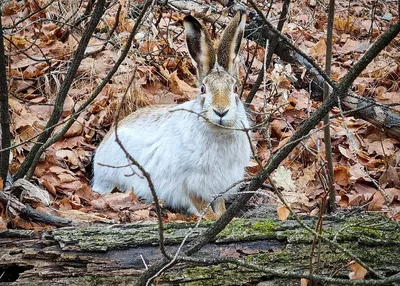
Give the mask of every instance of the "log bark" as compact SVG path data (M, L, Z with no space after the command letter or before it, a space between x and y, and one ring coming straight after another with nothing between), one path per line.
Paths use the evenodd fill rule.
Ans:
M137 223L125 225L106 225L71 227L61 228L39 233L23 230L9 230L0 232L0 285L101 285L134 284L145 269L145 265L151 265L162 259L158 246L158 232L156 223ZM308 273L310 251L312 236L299 226L295 220L278 221L273 216L266 218L237 219L233 221L217 238L199 251L194 257L205 260L226 257L240 257L247 261L279 271L297 273ZM367 264L386 277L400 272L400 257L397 252L400 245L400 234L395 223L387 220L382 215L360 214L341 214L325 219L324 233L354 253ZM158 278L157 285L243 285L264 283L259 285L299 285L299 279L291 279L268 274L227 263L207 265L185 264L180 263ZM321 275L332 277L347 278L350 270L345 266L353 259L323 243L321 250ZM167 248L171 253L175 250L194 223L166 223L165 230ZM189 241L207 228L212 222L204 222L193 234ZM310 226L314 226L317 220L305 217L304 222Z

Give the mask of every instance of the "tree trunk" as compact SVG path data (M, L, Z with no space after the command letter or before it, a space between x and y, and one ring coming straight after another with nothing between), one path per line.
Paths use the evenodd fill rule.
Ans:
M0 232L0 281L0 285L101 285L134 284L138 276L145 271L145 264L151 265L162 258L158 246L158 231L156 223L137 223L125 225L73 227L61 228L36 234L32 231L20 230L9 230ZM293 220L281 222L274 218L258 219L236 219L212 242L192 257L203 258L239 257L254 264L271 268L278 271L305 274L309 269L309 256L313 237ZM400 272L400 256L398 250L400 243L400 234L395 224L378 215L356 214L342 214L324 220L324 233L352 252L368 265L386 276ZM230 264L223 264L203 266L192 264L177 264L158 279L158 285L243 285L263 283L259 285L299 285L299 279L291 280ZM353 259L324 243L321 250L320 274L332 277L347 278L351 271L345 266ZM176 223L165 224L166 248L173 253L194 223ZM204 221L191 237L195 237L212 223ZM316 219L304 218L304 222L314 228ZM366 279L373 278L367 275Z

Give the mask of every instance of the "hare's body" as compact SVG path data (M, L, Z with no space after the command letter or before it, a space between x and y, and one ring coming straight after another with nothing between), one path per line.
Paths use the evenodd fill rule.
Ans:
M246 133L239 131L233 132L224 128L213 127L199 116L186 110L198 112L195 100L173 107L167 106L147 108L132 114L123 120L118 128L118 136L126 149L149 173L153 182L159 198L165 201L167 205L175 209L183 209L193 213L199 213L191 201L189 194L210 203L216 195L228 189L234 183L243 178L244 168L250 157L250 148L242 148L249 145ZM119 168L108 168L97 164L101 163L118 167L129 165L129 161L121 149L115 141L115 134L113 129L108 137L102 143L97 150L94 162L94 182L93 189L101 193L111 191L115 185L122 190L128 190L133 188L135 193L141 198L151 202L152 196L146 178L138 175L140 171L134 166ZM237 126L248 126L243 106L241 105L241 116L237 118ZM187 109L174 111L174 109Z
M225 191L243 178L245 166L250 157L250 144L247 134L242 129L249 126L244 107L238 98L235 72L236 68L236 57L244 31L245 15L239 12L225 30L223 34L217 51L214 50L211 38L205 28L193 16L186 16L184 21L186 38L189 53L197 69L201 87L197 99L177 106L167 106L146 108L132 114L119 123L117 131L119 139L126 150L150 175L159 198L165 201L168 206L198 214L219 194ZM115 186L122 190L133 189L138 196L149 201L152 197L148 183L136 166L132 164L115 140L115 132L113 128L106 136L95 154L94 167L93 189L101 193L110 192ZM213 205L213 211L209 210L206 217L212 219L221 215L225 210L224 199L218 199ZM229 191L235 191L236 187Z

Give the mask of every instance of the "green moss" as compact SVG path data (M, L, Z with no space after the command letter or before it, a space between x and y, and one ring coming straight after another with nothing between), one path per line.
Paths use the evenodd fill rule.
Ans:
M250 239L252 240L261 239L276 239L276 221L272 220L273 219L255 220L251 221L246 219L235 219L217 236L218 242L225 242L241 240L242 241Z
M253 227L254 229L263 233L273 233L276 229L276 221L274 221L270 219L264 219L266 220L259 221L255 223L254 223Z

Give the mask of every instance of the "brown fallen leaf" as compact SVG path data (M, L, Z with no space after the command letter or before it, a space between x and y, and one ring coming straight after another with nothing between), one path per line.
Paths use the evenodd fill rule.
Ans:
M370 155L375 154L379 155L380 156L389 156L393 154L395 150L394 142L389 138L386 138L386 139L379 141L368 142L368 152Z
M277 137L282 137L282 130L287 129L288 127L288 125L282 120L275 119L270 123L271 129L271 130L277 134L279 136Z
M400 199L400 189L394 188L390 188L382 190L388 198L388 202L386 202L386 198L384 197L380 191L378 191L373 195L371 200L368 206L368 210L371 211L382 211L383 207L387 204L391 204L395 201L399 201Z
M80 122L81 120L79 117L78 120L74 122L67 132L64 135L65 138L73 137L81 135L83 131L83 124Z
M56 157L67 162L72 169L75 169L79 164L79 159L74 151L66 149L62 150L60 150L56 151Z
M301 278L300 282L300 286L306 286L310 285L310 280L303 278Z
M295 191L296 187L292 179L292 174L291 170L284 168L286 167L280 166L275 170L271 176L271 178L275 183L277 187L280 187L287 191Z
M278 207L277 208L277 215L279 220L284 221L288 219L286 218L288 218L290 214L290 210L284 206L280 206Z
M187 100L192 98L196 93L196 89L192 87L178 77L177 72L178 71L176 71L172 73L168 79L169 86L172 93L183 96L183 98L178 98L178 101Z
M303 173L303 175L297 178L296 184L296 186L297 184L299 189L303 189L307 191L307 185L314 180L316 173L315 166L314 164L302 169Z
M246 170L251 174L256 174L261 170L261 166L253 159L254 160L249 161L246 166Z
M349 168L350 178L351 181L357 181L357 180L362 178L365 181L370 182L372 181L370 177L363 171L364 167L361 164L357 163L355 164Z
M349 273L349 278L352 280L363 280L366 274L367 274L367 270L358 263L354 261L351 261L348 265L352 271L352 272Z
M400 167L387 166L389 167L384 171L379 179L379 182L382 187L384 187L390 184L395 187L400 188Z
M347 148L346 148L341 145L339 145L338 148L341 154L347 158L348 159L352 159L354 156L352 151Z
M5 219L2 218L2 216L0 216L0 230L6 230L8 229L7 225L7 221L6 223Z
M326 52L326 43L325 39L321 38L311 49L310 52L311 56L312 56L318 60L322 60L325 56Z
M133 192L127 192L125 193L118 193L106 194L97 199L96 199L90 202L94 207L95 209L99 210L103 210L107 208L109 208L112 210L117 212L124 209L131 209L129 208L135 209L134 206L138 204L141 204L136 197Z
M350 184L349 172L349 168L345 166L336 166L334 169L334 178L336 183L341 186L346 186Z

